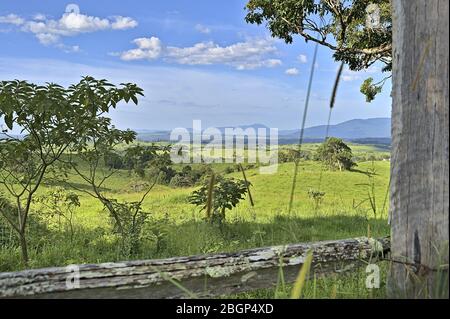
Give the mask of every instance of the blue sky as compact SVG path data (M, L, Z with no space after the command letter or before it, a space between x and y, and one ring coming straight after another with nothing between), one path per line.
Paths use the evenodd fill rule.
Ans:
M114 83L135 82L144 89L145 95L138 107L124 105L112 113L113 122L120 128L145 129L171 129L177 127L191 127L194 119L202 120L203 126L227 126L258 123L282 129L298 128L301 119L314 46L298 37L289 45L271 38L264 26L255 26L244 23L246 0L183 0L147 1L136 0L118 1L84 1L70 2L51 0L1 0L0 5L0 80L21 79L38 83L51 82L67 85L78 81L83 74L107 79ZM382 94L369 104L359 92L360 83L369 76L381 79L380 67L376 66L365 72L356 73L345 70L331 122L336 123L355 118L390 117L391 103L390 94L391 84L387 83ZM320 46L307 126L325 124L328 112L327 108L338 65L332 59L330 50Z

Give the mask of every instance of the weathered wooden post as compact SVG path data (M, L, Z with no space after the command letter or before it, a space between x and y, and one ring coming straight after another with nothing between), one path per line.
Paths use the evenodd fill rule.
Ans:
M393 260L389 282L389 292L392 297L448 297L449 189L449 41L449 0L393 0L393 71L392 154L390 202L392 230L392 242L391 251Z

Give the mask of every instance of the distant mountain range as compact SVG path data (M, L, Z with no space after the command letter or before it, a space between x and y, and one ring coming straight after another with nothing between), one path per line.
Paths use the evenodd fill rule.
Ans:
M370 119L357 119L351 120L330 126L328 136L332 136L344 139L344 140L358 142L366 144L390 144L391 134L391 118L372 118ZM138 140L155 142L160 141L169 141L170 137L170 131L160 130L137 130L138 136ZM305 128L304 133L304 142L318 142L323 140L326 134L326 125ZM300 131L298 128L291 130L279 130L279 144L289 144L298 142ZM269 128L262 124L247 125L237 126L244 130L248 128ZM225 132L225 126L217 128L223 133ZM192 133L192 128L187 130Z
M370 119L357 119L351 120L334 125L330 125L328 135L345 139L354 139L377 138L391 138L391 118L372 118ZM321 139L325 138L327 126L323 125L306 128L304 131L304 138L314 139L318 138ZM279 132L279 137L298 137L301 130L285 130Z
M330 126L328 136L338 137L348 141L363 144L377 144L390 145L391 141L391 118L372 118L370 119L357 119L351 120ZM153 142L170 142L170 130L136 130L138 141ZM326 134L326 125L308 127L304 131L304 142L322 142ZM278 144L293 144L298 143L300 134L300 129L295 129L291 130L279 130L278 135L279 135ZM248 128L252 128L256 130L260 128L270 129L262 124L253 124L251 125L244 125L231 128L240 128L244 130ZM227 127L218 127L223 136ZM192 134L192 128L187 130ZM0 133L0 140L4 138ZM17 135L16 138L21 138L21 135Z

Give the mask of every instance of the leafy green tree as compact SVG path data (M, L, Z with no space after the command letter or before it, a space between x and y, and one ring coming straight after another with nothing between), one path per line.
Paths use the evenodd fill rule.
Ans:
M350 70L357 71L365 69L380 61L384 66L382 72L390 72L392 68L392 25L390 7L390 0L263 0L250 0L246 6L247 12L246 21L258 25L265 22L273 37L281 38L287 43L292 43L295 35L303 37L306 42L311 41L327 47L334 52L333 56L336 61L341 61L347 64ZM366 80L361 88L361 92L366 95L368 101L371 101L380 90L386 79L391 76L387 77L376 84L372 80ZM376 5L379 10L379 25L372 27L367 27L367 22L370 6Z
M158 147L154 145L150 146L134 145L127 148L124 153L123 161L131 173L132 169L138 176L143 177L145 176L145 168L151 160L158 156L157 151L158 151Z
M113 232L119 236L120 242L118 247L123 258L128 258L139 251L143 225L149 216L148 212L143 211L142 204L156 183L157 176L152 185L144 184L145 190L139 201L120 201L107 195L105 191L105 185L110 178L119 171L119 169L106 165L103 161L106 154L114 153L118 145L125 144L129 144L135 140L136 133L129 130L118 130L109 123L97 129L97 134L92 139L88 148L75 150L75 152L69 154L68 159L62 159L60 160L69 166L90 188L85 188L79 187L78 184L70 181L64 181L67 185L96 199L102 203L109 215L112 226ZM141 161L141 156L146 149L140 148L131 147L132 153L134 158Z
M190 203L200 207L203 210L208 211L209 199L212 197L211 207L212 211L212 215L206 217L211 221L215 220L221 222L225 221L225 213L227 209L229 210L236 206L245 196L248 191L248 184L243 180L236 180L232 178L225 178L221 176L215 176L212 188L209 182L204 184L201 188L193 192L188 199Z
M64 181L67 185L100 201L109 214L112 224L113 232L119 235L120 239L120 247L123 257L128 257L137 252L140 237L143 224L147 217L148 213L142 210L142 204L156 183L156 178L154 183L148 186L141 197L139 201L130 202L126 201L121 202L107 195L105 191L105 185L110 178L120 170L103 164L103 159L105 154L109 154L115 150L119 144L129 144L135 140L136 133L129 130L122 131L115 128L111 125L106 125L97 129L97 135L91 141L89 148L81 150L77 150L73 153L69 154L68 159L61 159L61 161L70 166L73 171L90 187L84 188L78 186L78 184L71 181Z
M51 83L44 85L39 85L17 80L0 82L0 117L7 126L2 132L0 143L0 182L6 190L14 205L14 211L1 209L0 213L18 235L20 242L24 265L28 264L28 252L26 235L27 223L34 197L45 178L52 170L66 152L87 150L93 139L97 138L104 132L103 128L109 125L111 120L103 115L123 101L127 102L131 100L137 104L137 96L142 95L142 90L134 84L122 84L120 89L104 80L97 80L91 77L84 77L80 82L67 88ZM21 137L14 136L10 132L14 127L21 131Z
M163 147L160 151L147 165L149 167L155 170L156 173L159 177L159 181L165 184L170 183L171 179L176 175L176 171L172 167L173 163L170 157L170 149Z
M111 169L123 169L124 167L124 161L121 155L122 154L120 154L114 150L110 152L104 154L104 161L106 166Z
M357 165L352 159L353 157L351 148L342 141L344 140L334 137L330 137L323 143L319 146L316 152L317 159L321 161L331 169L338 169L341 171L345 170L349 170L353 167Z

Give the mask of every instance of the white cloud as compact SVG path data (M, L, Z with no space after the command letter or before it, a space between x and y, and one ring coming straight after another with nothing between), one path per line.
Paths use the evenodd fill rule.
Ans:
M111 25L112 29L117 30L124 30L137 27L138 23L138 22L129 17L127 17L117 16L116 18L115 16L115 20Z
M50 20L50 23L47 24L50 29L53 27L55 32L69 35L87 32L93 32L106 29L110 27L110 23L109 20L77 13L67 13L62 16L62 18L58 21L52 26L52 24L56 22Z
M282 64L281 60L267 57L268 55L276 53L277 49L273 44L273 40L269 39L253 39L223 47L211 41L198 43L190 47L163 46L160 40L155 37L150 38L140 38L133 41L137 46L137 48L123 52L120 55L122 60L138 60L147 59L151 60L161 57L167 61L185 65L204 65L223 64L232 66L239 70L243 70L254 69L264 67L275 67Z
M12 24L17 26L22 25L25 21L24 19L15 14L9 14L5 16L0 16L0 23L7 24Z
M10 14L6 16L0 16L0 23L7 23L19 26L21 31L33 33L42 45L48 45L52 44L58 47L62 47L60 41L61 37L66 37L75 36L84 33L88 33L109 30L124 30L136 27L139 24L135 20L129 17L118 16L106 18L91 16L81 13L78 6L74 4L71 4L66 7L66 11L58 20L50 19L43 14L36 14L31 20L26 20L14 14Z
M0 68L3 80L25 79L38 84L53 82L66 86L80 81L80 76L88 74L100 79L104 78L116 84L127 82L135 83L144 89L146 97L139 100L139 106L120 107L111 113L112 121L118 128L151 129L168 129L176 127L192 127L192 119L201 119L203 127L212 126L225 126L242 124L261 123L274 127L290 129L297 127L298 103L304 99L305 91L297 85L255 73L238 73L231 71L186 68L174 66L159 66L116 62L94 61L89 65L58 60L9 58L0 57ZM360 107L365 98L343 87L333 115L333 121L338 122L355 118L389 117L391 110L389 91L385 90L380 97L375 100L373 107ZM329 113L317 111L309 114L307 126L325 124ZM327 110L327 102L313 98L311 104L312 109ZM316 87L318 96L329 96L329 86L325 88ZM335 72L330 73L334 80Z
M48 18L43 14L37 13L39 14L35 14L33 17L33 20L38 21L44 21Z
M39 34L46 33L61 36L73 36L82 33L86 33L109 29L111 25L109 20L72 12L70 13L66 13L58 20L28 21L24 24L23 29L25 31L33 33L37 35Z
M295 76L299 74L299 70L296 68L290 68L286 70L285 73L286 75Z
M300 54L297 59L298 59L299 62L305 64L308 62L307 56L303 54Z
M138 38L133 41L137 46L139 48L126 51L120 54L122 60L128 61L133 60L139 60L146 59L151 60L159 58L162 52L163 47L160 39L154 37L149 38Z
M201 33L206 34L207 34L211 33L211 29L206 26L199 24L198 23L195 27L195 31L196 30Z
M41 44L46 45L54 44L58 42L59 42L59 36L54 34L48 33L38 33L40 34L36 34L36 38L38 39Z

